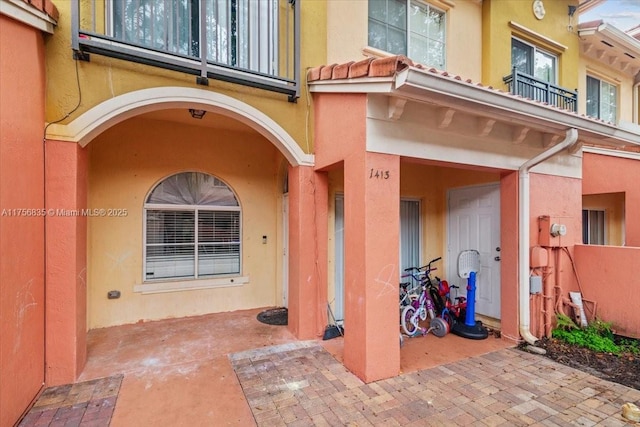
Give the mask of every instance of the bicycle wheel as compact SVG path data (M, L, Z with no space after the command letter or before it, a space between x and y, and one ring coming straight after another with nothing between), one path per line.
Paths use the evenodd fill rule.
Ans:
M445 309L442 313L441 318L446 321L449 326L450 331L456 321L453 314L449 309Z
M433 318L430 324L430 328L434 335L438 337L444 337L449 331L449 326L446 321L441 318Z
M401 317L401 325L404 333L410 336L412 336L416 333L417 329L417 319L415 319L415 324L413 318L415 314L415 308L410 305L403 309Z

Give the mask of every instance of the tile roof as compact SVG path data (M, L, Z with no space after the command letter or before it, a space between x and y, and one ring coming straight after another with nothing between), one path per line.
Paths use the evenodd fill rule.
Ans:
M59 18L59 12L57 8L53 3L52 0L22 0L23 2L40 11L44 13L55 21L57 22Z
M336 64L320 66L310 69L307 74L307 81L351 79L362 77L390 77L403 70L410 67L425 69L423 65L414 63L412 60L402 55L381 58L375 58L371 57L357 62L353 61L341 64Z

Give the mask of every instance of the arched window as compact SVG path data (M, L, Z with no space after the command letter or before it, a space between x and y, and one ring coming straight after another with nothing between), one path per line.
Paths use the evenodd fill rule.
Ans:
M145 202L144 209L145 233L144 280L165 279L193 279L240 273L241 255L241 209L234 193L224 182L210 175L197 172L182 172L166 178L153 189Z

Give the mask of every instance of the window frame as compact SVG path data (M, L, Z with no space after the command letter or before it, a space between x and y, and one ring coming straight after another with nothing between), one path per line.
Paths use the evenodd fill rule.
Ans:
M243 269L243 226L242 209L238 195L228 183L217 176L206 172L194 171L184 171L168 175L154 183L145 197L142 209L143 213L142 242L143 249L142 268L142 285L146 285L167 282L181 282L189 284L196 282L213 281L241 276ZM189 212L194 212L193 242L185 244L194 248L193 257L193 276L177 276L154 278L147 278L147 249L149 245L147 241L148 219L148 211ZM203 243L199 242L198 227L198 215L199 211L208 212L238 212L238 271L234 272L208 275L199 275L198 269L199 263L199 246ZM234 196L238 206L210 205L148 203L149 198L155 189L165 181L175 176L185 173L193 173L206 175L215 179L224 184ZM231 279L230 283L235 282ZM238 283L247 283L243 281Z
M536 55L538 52L543 55L550 57L554 60L553 73L553 80L545 82L555 85L558 85L559 65L560 56L554 52L541 48L537 45L519 37L512 35L511 38L511 67L514 68L513 59L513 43L514 41L531 49L531 63L529 69L525 74L526 74L539 80L545 80L536 76L535 71L535 67Z
M422 205L422 199L401 197L400 202L400 212L399 245L399 280L403 282L402 275L406 273L403 269L413 267L419 267L422 259L423 245L423 228ZM417 244L414 246L402 241L403 231L409 231L408 228L413 228L417 226ZM406 216L403 215L403 206L412 205L414 209L409 208L410 212L405 210ZM406 251L403 255L403 247L411 252L410 257ZM408 262L409 258L413 258L418 262ZM412 217L412 213L418 214ZM417 251L411 251L412 248ZM410 223L405 222L410 220Z
M608 121L616 124L618 120L618 106L620 89L619 85L595 75L591 74L586 74L586 93L585 98L586 102L585 113L590 117ZM603 103L602 98L603 82L610 87L615 88L615 97L614 104L608 103L607 104L610 109L613 106L614 115L612 120L602 119L602 107ZM598 84L598 89L597 116L589 115L589 102L590 98L589 79L596 81Z
M447 27L448 11L423 0L402 0L405 4L405 10L406 14L404 22L405 28L399 28L404 32L405 52L392 52L388 50L388 46L383 48L373 46L369 37L370 23L372 19L370 15L371 0L368 1L367 26L367 43L369 48L381 51L386 52L392 55L404 55L417 62L436 67L443 70L446 69L447 59ZM443 22L442 39L443 52L442 57L442 64L433 64L426 62L422 62L417 58L411 55L411 42L412 34L419 35L419 33L411 31L411 9L414 4L420 7L424 7L428 11L433 10L441 14ZM387 21L383 21L375 20L375 21L388 27L391 25L388 21L387 15ZM441 43L427 36L428 43ZM385 0L385 6L389 2L398 0ZM427 48L426 55L431 49Z

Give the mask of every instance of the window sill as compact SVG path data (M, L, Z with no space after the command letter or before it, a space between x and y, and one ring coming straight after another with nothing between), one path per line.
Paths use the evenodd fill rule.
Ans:
M235 277L208 279L202 279L179 281L150 282L134 285L133 291L137 293L148 294L196 290L241 286L250 282L248 276L237 276Z

